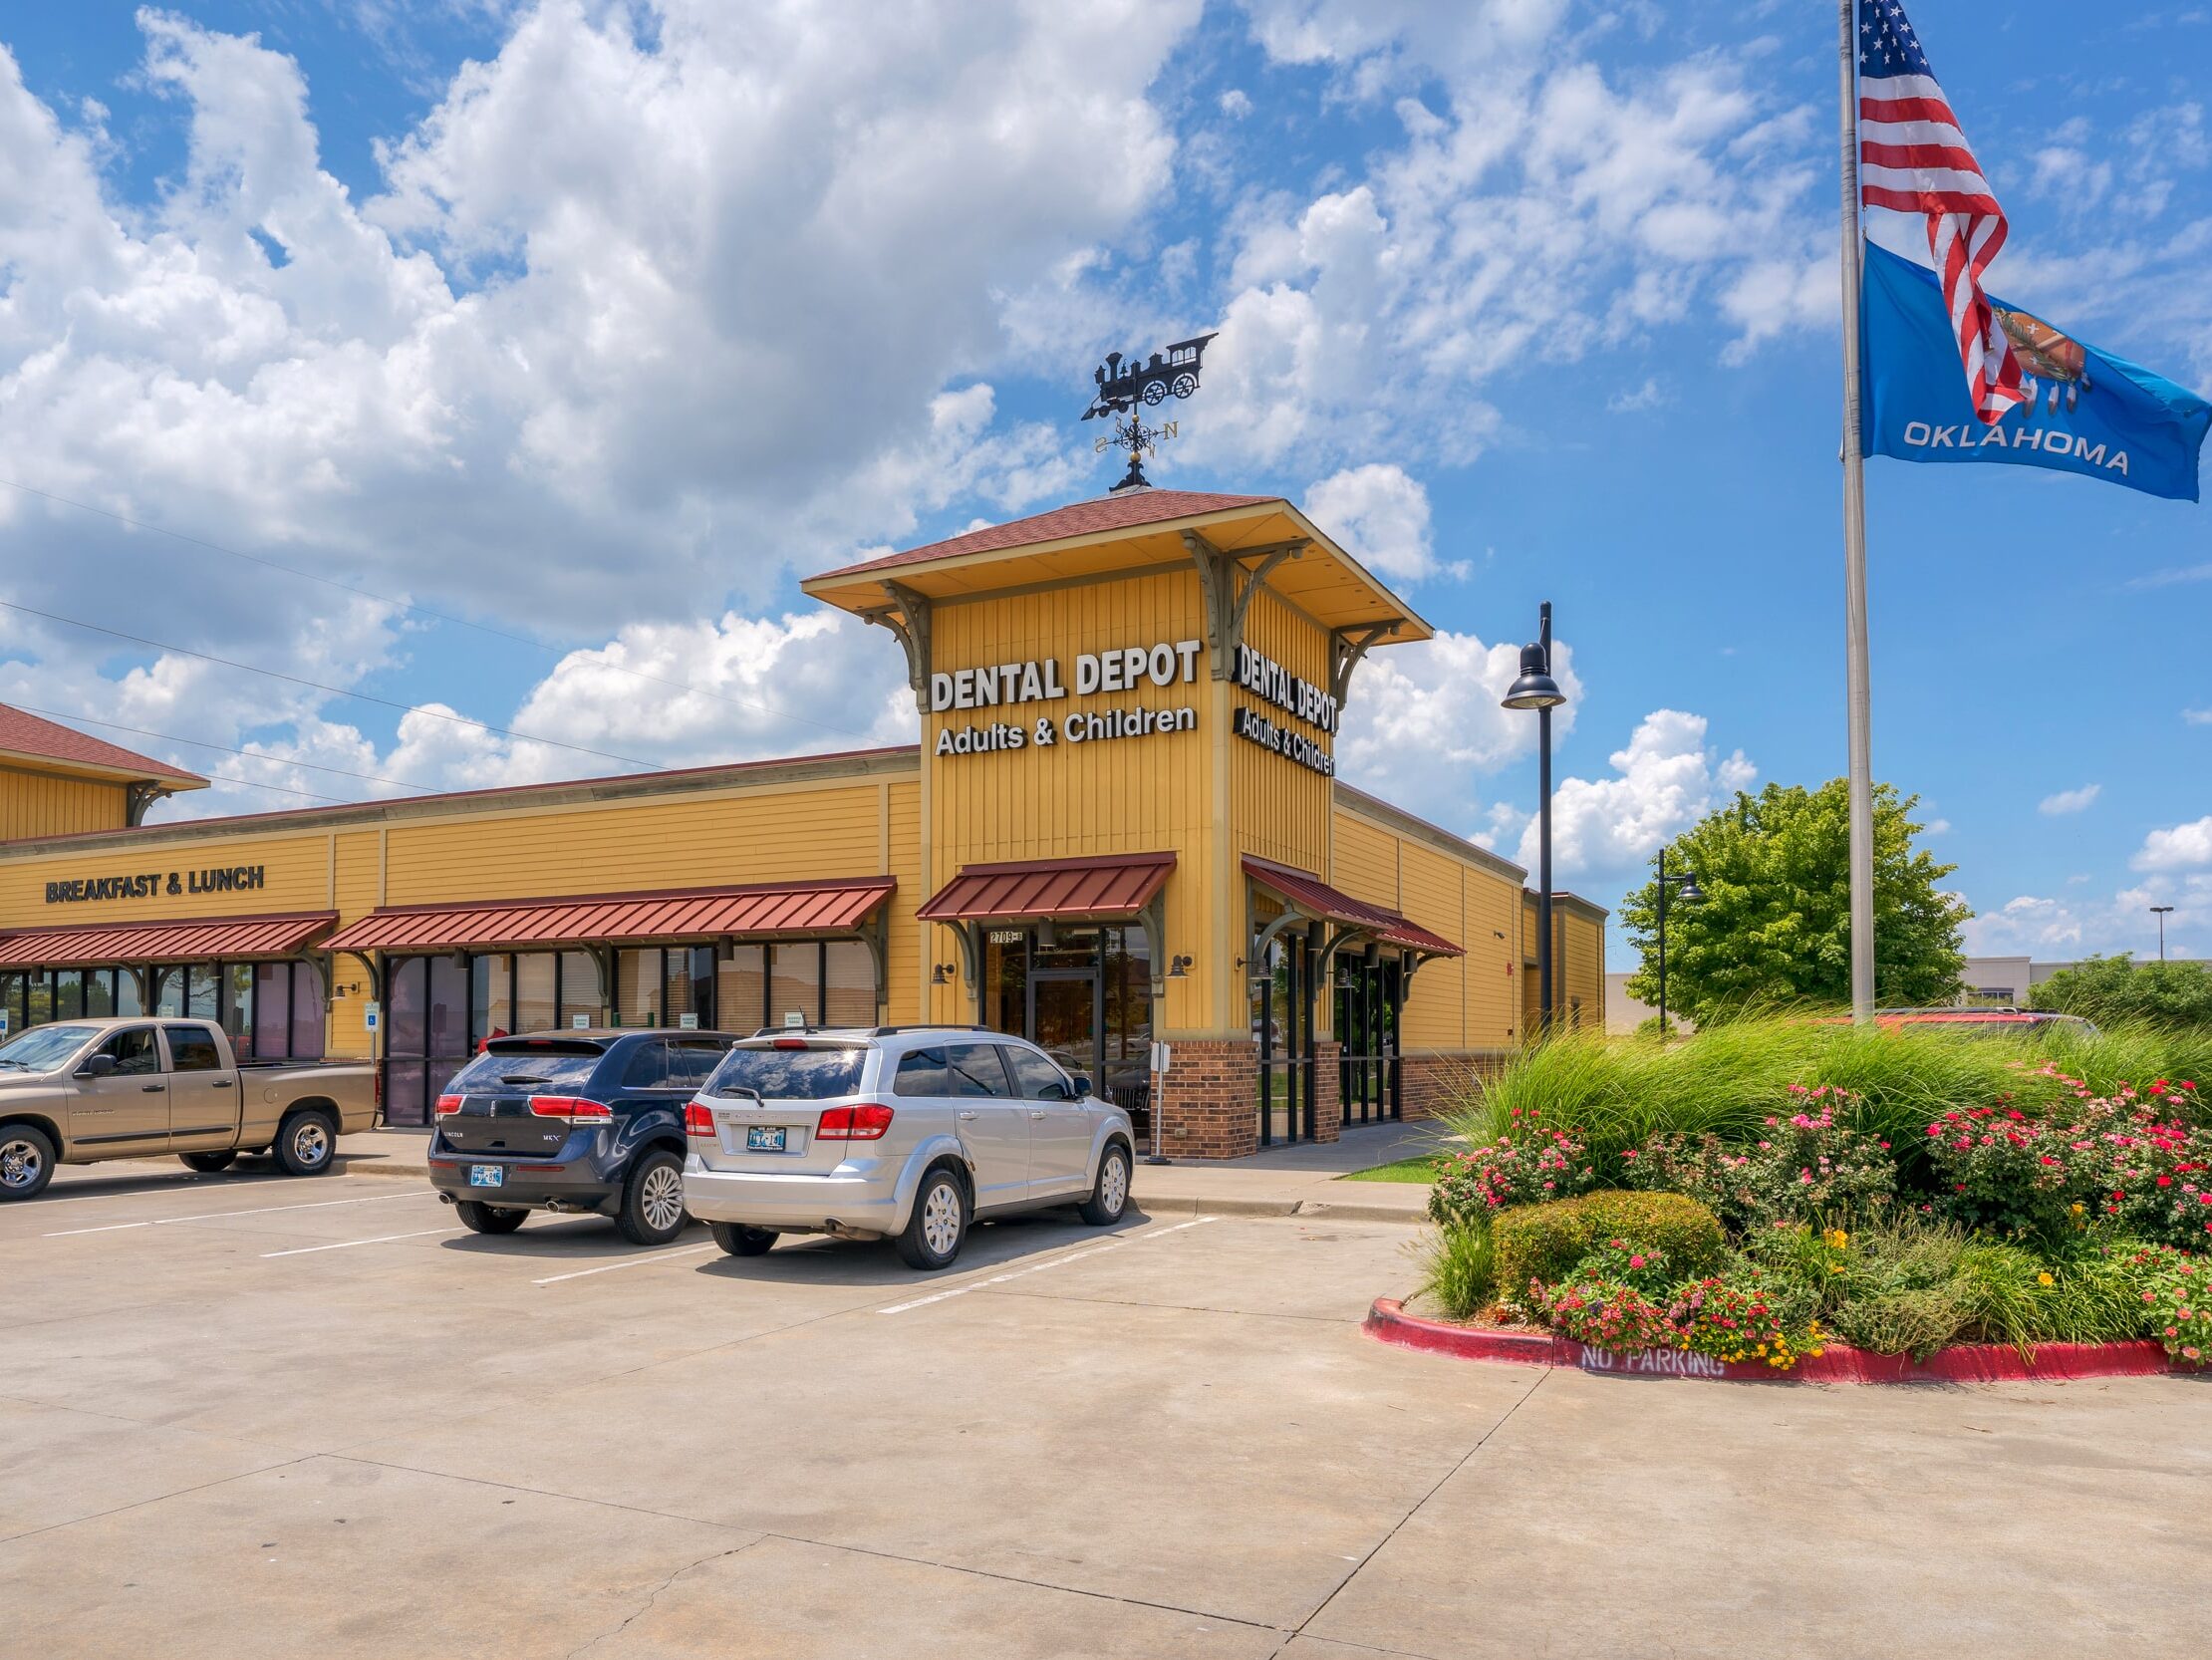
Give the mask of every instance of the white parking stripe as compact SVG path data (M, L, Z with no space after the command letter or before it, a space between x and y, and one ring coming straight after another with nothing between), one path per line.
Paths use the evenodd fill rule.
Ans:
M1104 1253L1218 1220L1212 1217L1205 1217L1150 1233L1134 1235L1118 1241L1018 1268L924 1297L877 1309L879 1314L896 1314L1008 1281L1022 1276Z
M345 1248L374 1244L459 1232L458 1226L414 1232L261 1253L264 1259Z
M45 1238L54 1238L141 1228L152 1226L147 1222L130 1222L89 1228L50 1232L41 1236Z
M316 1208L374 1203L406 1198L434 1199L430 1192L388 1193L358 1198L256 1208L229 1212L196 1214L71 1230L51 1232L40 1237L51 1238L137 1228L162 1226Z
M666 1249L588 1268L537 1279L531 1282L536 1285L546 1285L604 1272L645 1265L672 1257L683 1256L716 1248L712 1244L670 1250Z

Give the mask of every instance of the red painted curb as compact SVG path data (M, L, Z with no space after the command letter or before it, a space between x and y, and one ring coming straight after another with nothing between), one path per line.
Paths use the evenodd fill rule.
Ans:
M1788 1371L1678 1350L1608 1351L1544 1332L1462 1326L1406 1314L1398 1299L1377 1298L1362 1328L1370 1337L1400 1347L1470 1359L1544 1366L1570 1366L1597 1373L1682 1376L1749 1382L1868 1383L2041 1381L2162 1374L2176 1370L2158 1342L2146 1340L2107 1344L2053 1343L2038 1346L2029 1360L2003 1345L1955 1345L1916 1363L1909 1356L1876 1354L1831 1342Z

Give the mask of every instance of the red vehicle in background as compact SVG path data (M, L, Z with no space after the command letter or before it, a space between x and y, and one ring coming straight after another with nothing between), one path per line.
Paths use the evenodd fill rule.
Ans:
M2084 1037L2097 1036L2097 1027L2082 1017L2051 1011L2005 1007L1949 1006L1945 1007L1876 1009L1874 1023L1887 1029L1916 1029L1932 1027L1954 1030L2019 1033L2066 1029Z

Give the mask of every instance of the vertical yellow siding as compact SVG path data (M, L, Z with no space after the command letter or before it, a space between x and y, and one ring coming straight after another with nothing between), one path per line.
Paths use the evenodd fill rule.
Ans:
M125 827L128 815L127 786L122 783L53 775L9 767L0 768L0 841L94 832Z

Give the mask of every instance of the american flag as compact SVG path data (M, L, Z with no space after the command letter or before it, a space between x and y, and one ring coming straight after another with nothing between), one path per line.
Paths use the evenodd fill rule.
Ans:
M1993 424L2028 395L2021 388L2021 368L1981 289L1982 274L2006 242L2008 222L1966 140L1899 0L1858 0L1860 179L1864 205L1921 216L1943 289L1972 399L1981 421Z

